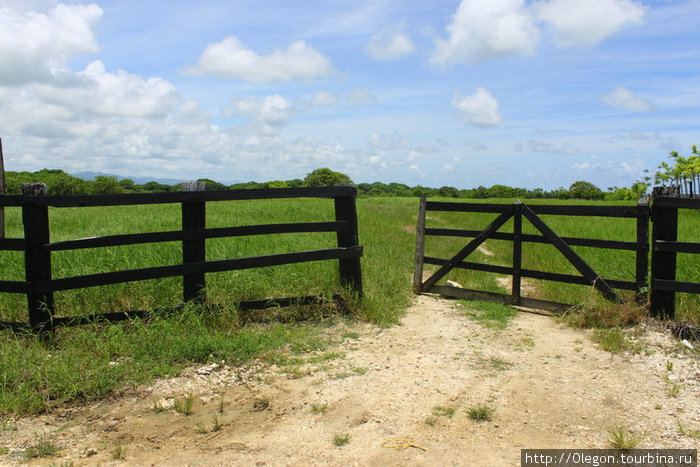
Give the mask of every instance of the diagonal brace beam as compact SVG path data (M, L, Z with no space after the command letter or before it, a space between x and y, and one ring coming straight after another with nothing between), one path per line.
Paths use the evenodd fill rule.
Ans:
M484 230L478 235L459 252L423 283L422 291L427 291L448 273L452 269L461 262L490 236L495 232L507 221L513 216L512 208L500 215Z
M608 284L562 239L537 216L527 205L523 205L523 214L532 224L536 228L551 242L581 274L587 280L601 292L604 297L608 300L617 302L621 301Z

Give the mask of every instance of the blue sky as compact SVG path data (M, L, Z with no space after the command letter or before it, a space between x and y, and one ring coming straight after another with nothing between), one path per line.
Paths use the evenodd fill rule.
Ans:
M552 189L583 179L602 187L627 186L657 166L673 149L685 153L700 140L700 0L658 1L617 0L309 1L99 1L92 3L19 0L0 0L0 128L7 171L58 168L74 173L89 170L123 175L189 180L204 177L224 182L302 178L314 168L327 167L348 174L356 183L377 181L465 188L497 184Z

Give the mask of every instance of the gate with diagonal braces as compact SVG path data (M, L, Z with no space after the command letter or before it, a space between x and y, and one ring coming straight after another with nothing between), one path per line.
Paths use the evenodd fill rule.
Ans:
M517 201L512 204L489 204L427 201L423 196L420 201L417 230L414 276L413 286L416 293L433 293L456 298L489 300L505 304L558 312L568 309L573 305L521 296L521 278L527 278L593 286L609 301L620 301L614 289L637 291L638 296L642 297L647 287L649 243L649 211L648 200L640 200L637 206L536 205L527 205ZM636 242L566 237L560 237L541 219L539 215L585 216L628 218L636 221ZM579 246L632 251L636 252L636 271L634 280L626 281L605 279L573 250L571 246ZM437 284L454 268L482 271L512 276L511 294L506 294ZM522 268L522 249L525 242L552 244L574 267L580 275L564 274ZM494 213L499 215L483 230L464 230L426 227L426 214L430 211L440 211L474 213ZM512 241L512 267L464 261L488 238ZM430 235L473 238L449 260L425 256L425 237ZM522 234L523 217L530 222L540 235ZM436 265L440 268L424 280L423 273L424 264ZM513 232L499 232L500 228L512 217Z

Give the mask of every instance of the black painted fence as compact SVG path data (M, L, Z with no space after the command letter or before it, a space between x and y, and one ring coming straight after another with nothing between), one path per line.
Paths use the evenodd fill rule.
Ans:
M700 199L687 199L653 196L650 209L648 198L641 199L636 206L527 205L518 202L511 204L498 204L433 202L421 199L418 220L414 277L414 289L416 293L430 292L458 298L480 299L553 311L563 311L573 305L520 296L520 285L522 277L567 283L594 286L609 300L619 300L613 289L635 291L640 301L649 297L651 311L654 316L673 319L675 311L675 292L700 294L700 283L676 281L676 253L700 253L700 243L677 242L678 209L700 209ZM636 223L636 241L605 240L567 237L559 237L537 215L581 216L585 218L600 217L626 218ZM601 277L569 247L575 246L634 251L636 255L635 277L628 280L612 280ZM513 276L511 294L506 294L436 285L453 267ZM551 243L571 262L581 275L572 275L524 269L521 266L523 243ZM439 229L426 227L427 211L453 211L469 213L492 213L500 215L484 230ZM513 241L513 266L500 266L464 261L486 238ZM425 239L426 235L461 237L473 239L451 259L436 258L425 255ZM531 222L542 235L522 234L522 217ZM441 266L429 279L423 279L423 264ZM512 232L497 232L510 217L514 219ZM649 238L649 221L653 222L653 235ZM649 279L649 252L651 248L651 279Z
M55 317L53 293L58 291L159 278L183 276L183 301L204 301L205 274L210 273L323 260L338 260L341 283L359 296L363 293L360 260L364 249L359 244L356 205L356 188L352 186L329 187L133 194L66 196L18 195L0 197L0 206L21 206L25 238L0 238L0 250L25 251L25 281L0 281L0 292L26 294L28 303L28 322L0 322L0 328L31 329L37 332L47 331L56 326L82 324L96 319L117 320L147 313L143 311L99 314L80 317ZM103 206L120 206L179 203L182 207L182 229L175 231L114 235L50 243L48 208ZM51 271L51 255L53 251L152 243L182 241L182 264L119 271L53 279ZM282 198L334 198L335 222L290 223L214 228L206 228L206 202ZM301 232L337 232L337 247L326 249L211 261L206 261L206 239L241 236ZM311 303L318 300L317 296L277 298L241 302L239 306L244 309L283 306L295 303Z

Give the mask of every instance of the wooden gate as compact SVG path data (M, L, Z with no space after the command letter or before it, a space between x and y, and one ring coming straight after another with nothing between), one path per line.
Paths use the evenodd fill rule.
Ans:
M455 298L482 299L508 304L553 311L564 311L573 305L521 296L521 281L522 277L593 286L609 301L620 301L613 289L633 290L640 294L646 289L649 245L648 228L649 217L648 200L640 201L637 206L619 206L535 205L529 206L517 201L511 205L493 204L441 202L428 202L421 197L418 219L414 276L414 292L419 293L434 293ZM635 242L564 237L560 237L537 215L591 216L633 218L637 221L637 238ZM570 247L581 246L612 249L631 250L636 252L636 276L634 281L605 280ZM512 289L510 295L436 284L454 268L458 268L503 274L512 276ZM573 265L580 275L574 275L532 270L522 268L522 242L550 243ZM448 229L426 228L426 211L490 212L499 214L483 231ZM466 258L489 238L513 241L513 255L512 267L466 262ZM443 259L425 256L425 239L426 235L466 237L473 239L450 259ZM531 223L541 235L522 234L522 221L523 217ZM423 281L423 264L437 265L441 267L429 277ZM513 218L513 233L497 232L510 218Z

